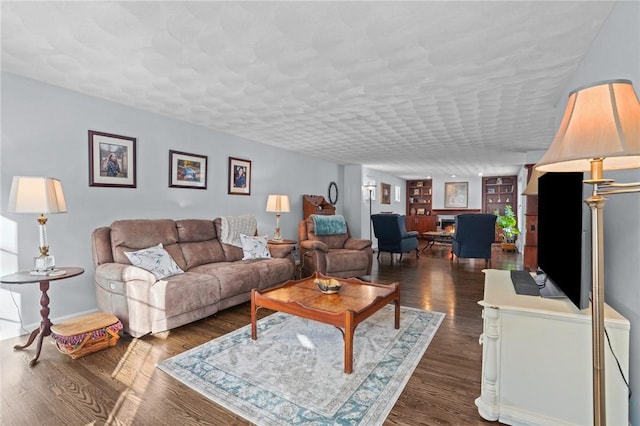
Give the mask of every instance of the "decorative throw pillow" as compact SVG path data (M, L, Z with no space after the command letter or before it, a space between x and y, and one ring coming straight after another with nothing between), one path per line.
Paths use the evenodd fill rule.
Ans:
M267 244L267 236L256 236L256 237L240 234L240 237L244 256L242 260L253 259L268 258L272 258Z
M163 247L161 243L156 246L132 252L125 252L125 254L129 260L133 265L144 269L152 273L158 280L175 275L180 274L184 272L176 263L168 252Z

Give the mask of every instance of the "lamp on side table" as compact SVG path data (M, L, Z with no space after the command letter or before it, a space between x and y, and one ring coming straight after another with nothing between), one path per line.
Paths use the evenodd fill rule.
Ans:
M34 267L32 271L32 275L46 275L51 273L55 267L54 257L50 254L46 228L47 218L44 214L57 213L66 213L67 209L61 182L56 178L16 176L13 180L9 200L8 211L15 213L25 213L40 214L37 220L39 224L40 247L39 245L40 255L34 258Z

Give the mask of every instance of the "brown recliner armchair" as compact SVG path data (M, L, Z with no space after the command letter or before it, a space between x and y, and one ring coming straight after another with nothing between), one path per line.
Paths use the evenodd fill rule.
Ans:
M352 238L346 223L341 215L326 216L322 215L312 215L299 223L298 229L301 270L302 277L310 276L316 271L329 276L345 278L369 275L371 271L373 253L370 240ZM318 228L316 233L316 224Z

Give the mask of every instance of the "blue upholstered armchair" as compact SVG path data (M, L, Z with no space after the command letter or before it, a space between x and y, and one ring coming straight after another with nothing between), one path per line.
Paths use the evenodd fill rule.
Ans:
M392 214L372 214L371 218L373 222L374 231L375 235L378 240L378 261L380 256L380 252L399 253L401 261L403 254L416 250L416 258L419 257L417 231L406 232L406 218L404 215Z
M458 214L455 219L455 232L452 238L452 253L458 258L476 258L485 259L486 266L490 266L491 262L491 252L492 244L495 239L495 228L496 216L492 214Z

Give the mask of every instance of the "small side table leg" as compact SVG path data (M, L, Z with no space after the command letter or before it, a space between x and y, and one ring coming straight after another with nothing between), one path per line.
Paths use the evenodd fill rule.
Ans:
M31 333L28 339L24 345L14 345L13 349L16 350L21 350L26 348L30 346L33 342L40 332L41 327L34 329Z
M48 316L49 316L50 310L48 306L50 301L47 292L49 288L49 281L40 281L40 289L42 293L40 301L41 309L40 308L41 318L41 322L40 327L32 332L27 342L23 345L15 345L13 350L21 350L31 346L37 335L38 339L35 357L28 364L33 367L38 361L41 352L43 339L51 334L50 328L52 324Z

